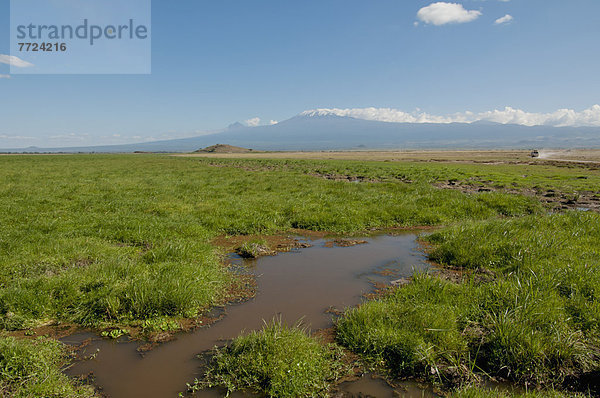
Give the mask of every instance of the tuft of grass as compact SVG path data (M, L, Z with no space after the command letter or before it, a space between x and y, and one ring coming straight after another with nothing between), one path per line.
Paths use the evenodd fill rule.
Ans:
M513 397L530 398L584 398L588 396L580 393L570 393L557 391L552 389L548 390L533 390L521 393L512 392L495 389L487 389L479 387L469 386L452 393L449 397L454 398L509 398Z
M371 364L380 369L386 369L391 372L392 376L427 375L437 379L447 373L462 373L461 364L468 361L469 350L468 340L461 332L462 308L468 301L461 287L441 279L422 274L414 277L413 282L382 299L370 301L357 308L349 309L337 323L337 338L341 344L356 353L362 354Z
M565 214L507 220L494 220L455 226L426 237L434 246L430 257L444 265L474 270L471 276L459 284L448 282L437 276L417 276L413 283L382 299L348 311L338 324L339 342L362 355L375 364L401 376L415 373L448 381L458 375L467 378L472 374L487 374L536 385L558 385L568 378L575 378L600 370L600 255L600 214L570 212ZM484 269L495 271L495 279L476 277Z
M297 326L288 328L277 319L268 324L260 331L241 336L225 347L216 350L205 376L204 380L196 382L195 388L223 386L230 392L248 389L263 393L270 397L327 397L331 387L331 382L349 373L349 367L342 362L342 350L334 345L324 345L310 336L306 330Z
M236 252L240 257L248 259L254 259L262 256L273 255L276 253L268 247L265 240L254 240L256 241L247 242L243 244L243 245L236 249Z
M68 362L64 348L61 343L51 339L39 338L35 340L19 340L9 337L1 337L0 342L0 396L5 397L26 398L49 397L74 398L96 398L93 388L76 384L60 371Z

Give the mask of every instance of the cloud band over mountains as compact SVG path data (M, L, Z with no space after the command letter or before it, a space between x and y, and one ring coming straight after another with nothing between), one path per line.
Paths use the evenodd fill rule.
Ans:
M587 126L600 127L600 105L596 104L589 108L579 112L571 109L560 109L551 113L532 113L506 106L503 110L495 110L477 113L469 111L447 115L435 115L420 111L408 112L390 108L358 108L348 109L327 108L305 111L300 115L307 116L324 116L331 115L376 121L402 123L471 123L481 121L486 121L504 124L515 124L529 126L580 127Z

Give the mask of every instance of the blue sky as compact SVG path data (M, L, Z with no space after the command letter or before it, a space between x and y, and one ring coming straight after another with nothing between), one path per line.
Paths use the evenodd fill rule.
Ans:
M417 14L434 1L390 0L305 0L301 1L261 0L154 0L152 4L152 75L15 75L0 80L0 148L134 142L188 136L221 128L233 122L260 118L262 123L286 119L305 110L320 108L389 108L410 113L420 112L435 115L502 110L508 107L534 113L551 113L562 107L582 111L600 103L600 53L598 49L600 0L472 0L456 1L467 14L453 16L463 20L437 25L440 15L433 12ZM9 0L0 0L0 54L9 55ZM0 75L9 75L9 65L0 63ZM514 19L506 23L494 23L508 14Z

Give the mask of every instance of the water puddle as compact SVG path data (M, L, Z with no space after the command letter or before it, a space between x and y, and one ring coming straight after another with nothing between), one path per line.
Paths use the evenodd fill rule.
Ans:
M95 382L109 398L154 397L176 397L178 393L185 390L186 383L200 376L201 361L195 356L238 336L241 332L261 329L264 320L270 320L277 316L291 325L300 319L314 331L332 326L332 316L328 308L342 309L359 304L363 295L373 291L373 282L386 282L408 276L415 271L427 269L424 256L418 249L415 234L409 233L403 235L374 237L367 239L368 243L349 247L326 248L324 240L311 241L314 247L263 258L247 264L257 276L258 290L255 298L242 304L227 307L225 317L210 327L186 334L178 334L176 340L164 344L141 356L137 351L138 343L119 343L88 334L73 335L65 339L66 343L76 344L91 337L92 341L81 355L89 355L99 350L94 359L78 362L67 372L71 375L87 375L92 372ZM395 392L382 381L365 376L362 380L342 385L341 389L349 396L391 397ZM420 389L410 388L404 396L420 397L430 395ZM198 397L213 397L224 396L221 390L199 392ZM250 397L250 394L237 394L236 397Z
M424 387L417 383L411 381L401 382L396 389L392 388L386 381L375 376L369 375L365 375L360 380L343 383L339 386L340 394L336 395L345 398L364 398L368 397L385 398L397 398L401 397L408 398L432 398L437 396L431 388Z

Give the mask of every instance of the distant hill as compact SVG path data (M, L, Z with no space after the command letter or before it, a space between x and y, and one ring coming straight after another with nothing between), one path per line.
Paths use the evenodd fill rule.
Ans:
M302 114L277 124L266 126L249 127L236 123L219 133L182 139L123 145L61 148L30 148L12 151L21 152L192 152L200 148L212 146L225 142L233 146L258 150L308 150L385 149L521 149L544 148L600 148L600 127L558 127L511 125L488 122L439 124L433 123L395 123L365 120L333 115Z
M246 153L253 152L253 150L245 148L230 145L222 144L219 144L211 146L195 151L195 153Z

